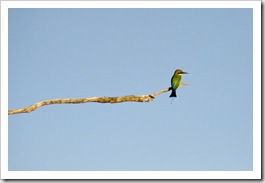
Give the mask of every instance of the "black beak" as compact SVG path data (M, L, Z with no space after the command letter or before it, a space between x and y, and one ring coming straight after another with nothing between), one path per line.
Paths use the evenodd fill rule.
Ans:
M188 74L188 72L183 72L180 74Z

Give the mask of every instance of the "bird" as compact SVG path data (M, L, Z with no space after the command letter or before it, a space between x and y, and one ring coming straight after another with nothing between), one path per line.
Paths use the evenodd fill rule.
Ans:
M186 72L181 71L183 70L177 69L174 73L171 79L171 87L168 89L173 91L172 92L170 96L168 97L177 97L176 93L176 89L179 87L182 75L185 74L189 74Z

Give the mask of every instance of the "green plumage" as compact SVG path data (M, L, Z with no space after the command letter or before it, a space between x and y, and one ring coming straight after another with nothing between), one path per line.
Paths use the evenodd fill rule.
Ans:
M183 72L182 70L178 69L174 72L174 74L171 79L171 88L172 92L170 96L168 97L177 97L176 92L176 91L180 84L182 76L182 74L187 74L187 72Z

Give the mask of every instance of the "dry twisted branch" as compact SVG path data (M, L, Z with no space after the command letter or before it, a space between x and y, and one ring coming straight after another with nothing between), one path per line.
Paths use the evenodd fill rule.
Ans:
M141 95L132 95L117 97L105 97L107 96L101 97L84 98L76 99L55 99L43 101L36 103L26 108L16 109L12 110L8 110L8 114L28 113L33 111L40 107L45 106L43 105L58 104L74 104L91 102L106 103L111 103L132 102L146 102L153 101L155 97L156 96L165 92L167 92L172 89L169 88L166 88L162 90L154 93L153 94ZM188 84L184 83L183 83L179 85L181 86L185 86Z

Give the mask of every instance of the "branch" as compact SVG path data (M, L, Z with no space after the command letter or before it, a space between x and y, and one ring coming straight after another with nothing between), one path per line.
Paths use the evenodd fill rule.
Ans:
M166 88L162 90L154 93L153 94L141 95L132 95L117 97L106 97L108 96L100 97L85 98L75 99L55 99L43 101L36 103L26 108L16 109L12 110L8 110L8 114L10 115L13 114L24 113L28 113L33 111L40 107L45 106L43 105L58 104L75 104L91 102L105 103L109 103L114 104L112 103L131 102L149 102L154 100L156 96L168 91L172 89L170 88ZM188 84L184 83L181 83L180 86L185 86Z

